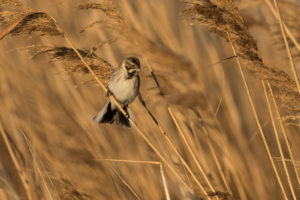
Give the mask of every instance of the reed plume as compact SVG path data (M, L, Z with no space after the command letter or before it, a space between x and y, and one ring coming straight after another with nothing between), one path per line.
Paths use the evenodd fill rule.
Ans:
M190 5L189 7L182 11L182 14L189 20L194 23L204 24L208 29L208 30L220 36L226 40L229 41L228 34L229 34L235 46L236 46L239 58L244 62L243 66L255 76L259 80L265 80L269 81L274 91L275 98L280 102L280 106L284 108L285 110L293 113L297 113L300 111L299 94L294 80L292 80L288 74L282 71L264 64L262 59L259 54L256 42L249 32L235 4L230 0L219 1L209 0L201 0L199 1L187 1L186 3Z

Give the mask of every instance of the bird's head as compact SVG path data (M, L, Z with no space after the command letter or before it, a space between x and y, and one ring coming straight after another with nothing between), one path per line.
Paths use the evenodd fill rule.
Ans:
M122 68L130 75L138 75L140 71L140 62L138 58L134 57L129 57L125 59L122 63Z

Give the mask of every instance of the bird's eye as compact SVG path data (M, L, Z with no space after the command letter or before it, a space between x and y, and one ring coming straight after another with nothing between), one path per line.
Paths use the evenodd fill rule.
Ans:
M137 58L131 57L127 59L127 63L131 65L139 66L140 64L140 62Z

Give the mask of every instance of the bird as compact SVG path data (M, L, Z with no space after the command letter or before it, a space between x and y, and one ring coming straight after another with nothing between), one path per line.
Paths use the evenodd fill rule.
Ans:
M110 78L107 89L108 89L107 96L112 95L118 102L126 113L127 117L119 110L115 103L111 98L101 111L92 119L99 123L108 123L120 125L123 127L131 128L133 126L128 119L129 118L134 121L130 112L128 105L134 101L139 92L140 84L140 79L139 75L140 69L140 60L136 57L127 57L121 62L120 66L111 73Z

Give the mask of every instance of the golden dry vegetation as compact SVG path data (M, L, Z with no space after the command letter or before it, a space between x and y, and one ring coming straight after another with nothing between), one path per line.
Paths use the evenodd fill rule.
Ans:
M42 200L167 199L194 200L198 199L219 200L253 199L258 200L300 199L300 131L300 87L298 75L300 64L300 21L298 17L300 10L300 2L295 0L189 0L185 1L163 0L23 0L0 0L0 200ZM108 124L97 124L91 119L108 100L105 96L109 74L127 55L137 55L142 62L140 95L130 106L137 123L132 129L128 129Z

